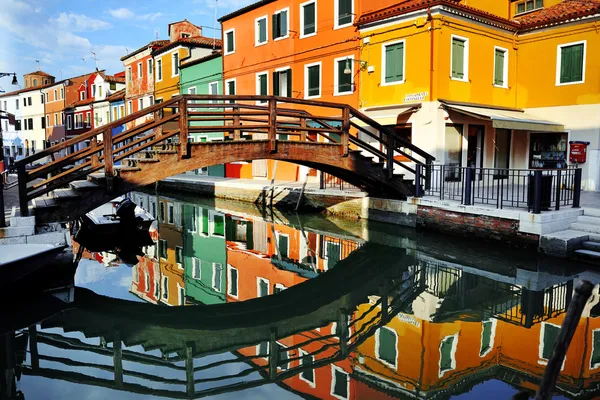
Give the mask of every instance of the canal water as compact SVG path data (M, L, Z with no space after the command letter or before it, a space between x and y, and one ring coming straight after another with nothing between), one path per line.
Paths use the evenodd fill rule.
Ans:
M27 293L24 301L2 303L5 338L3 349L16 375L7 375L16 395L8 398L44 399L248 398L257 399L319 398L328 399L445 398L478 398L508 399L521 391L535 393L578 279L600 282L596 272L557 260L541 259L537 254L380 224L265 211L256 205L175 195L137 192L129 196L158 219L155 245L145 247L137 265L122 263L108 252L84 252L72 285L45 293ZM556 390L557 398L592 398L600 395L600 311L597 288L582 317L564 363Z

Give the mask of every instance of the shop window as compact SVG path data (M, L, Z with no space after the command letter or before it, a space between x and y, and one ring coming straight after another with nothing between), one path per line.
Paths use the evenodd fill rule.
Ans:
M455 80L468 81L468 62L469 54L468 39L459 37L452 35L451 64L451 77Z
M583 83L585 76L585 59L586 41L571 44L559 45L558 48L557 85Z
M508 175L508 171L504 169L509 169L510 159L510 152L511 130L505 129L496 129L495 137L494 154L494 168L499 169L495 173L494 178L506 178Z
M446 165L449 167L446 168L444 180L449 181L455 181L460 179L460 168L462 165L462 143L463 125L459 124L447 124L445 130Z
M382 72L383 76L383 85L390 84L404 83L405 59L405 42L403 39L402 41L393 43L384 44L383 46L384 68Z
M321 62L313 64L307 65L305 67L305 99L313 98L317 98L321 96Z
M376 339L376 358L392 368L397 368L398 344L398 334L393 330L386 327L382 327L377 330Z
M349 399L349 374L335 365L332 365L332 374L331 391L331 395L339 399Z
M300 38L315 35L317 30L316 21L317 17L316 10L316 1L312 0L307 2L300 5L301 10L300 15L301 23L301 33Z
M530 168L558 169L566 167L567 153L567 133L542 133L544 134L530 133Z
M286 69L273 72L273 94L276 96L288 97L292 97L292 72L291 68L286 68Z
M272 39L279 39L283 38L288 37L289 17L289 9L285 9L277 12L272 15Z
M255 46L258 46L267 43L267 16L262 16L264 17L257 18L255 21Z
M353 0L335 0L335 28L339 28L351 25L353 20Z

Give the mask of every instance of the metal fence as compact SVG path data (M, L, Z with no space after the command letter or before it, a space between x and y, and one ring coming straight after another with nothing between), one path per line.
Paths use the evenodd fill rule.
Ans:
M355 186L350 184L339 178L324 172L320 172L320 189L328 189L351 190L362 190Z
M552 209L559 210L561 206L579 207L581 187L581 168L575 168L544 170L483 168L465 167L451 165L417 165L416 174L416 180L422 183L416 187L416 197L429 196L434 196L442 200L450 200L459 201L465 205L482 204L495 206L500 209L507 207L525 208L534 213Z

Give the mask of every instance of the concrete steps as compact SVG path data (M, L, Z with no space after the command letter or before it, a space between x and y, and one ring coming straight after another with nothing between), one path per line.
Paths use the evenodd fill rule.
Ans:
M584 210L584 215L587 216L596 217L600 218L600 208L588 208L587 206Z
M576 222L570 224L570 229L573 230L584 232L592 233L596 234L600 234L600 225L593 224L591 223Z
M587 215L577 216L577 222L581 222L582 223L598 225L600 226L600 217L591 216Z
M583 242L582 245L583 249L588 250L599 252L600 252L600 242L590 241L585 241L587 242Z

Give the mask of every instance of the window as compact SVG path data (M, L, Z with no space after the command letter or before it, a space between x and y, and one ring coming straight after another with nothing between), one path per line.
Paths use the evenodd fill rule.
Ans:
M102 86L99 85L98 88L98 97L102 98L103 94Z
M163 289L162 298L166 300L168 300L168 295L169 297L168 290L168 276L164 276L162 281L163 283Z
M278 254L278 255L284 258L288 258L289 256L289 237L290 236L279 233L277 234Z
M54 113L54 125L52 126L58 126L58 114L56 113Z
M152 59L148 59L147 62L147 72L149 76L153 74L153 61Z
M179 300L179 304L180 306L184 306L185 304L185 291L184 287L183 287L178 284L178 288L179 294L178 293Z
M34 154L35 152L36 147L35 144L35 140L31 140L31 149Z
M258 73L256 76L257 81L256 82L256 93L257 95L266 96L268 95L268 74L265 72L261 73ZM256 102L259 103L266 103L266 100L260 100Z
M455 80L468 81L468 59L469 55L468 46L468 39L452 35L451 42L452 47L451 50L451 78Z
M206 209L202 209L202 228L201 232L205 235L208 235L209 231L209 211Z
M143 77L143 71L142 64L140 61L137 65L137 69L138 79Z
M86 93L83 91L81 91L80 94L80 100L85 100L86 97Z
M258 356L262 356L263 358L267 358L269 355L269 342L265 341L266 342L262 342L257 345L256 354Z
M213 263L212 266L213 272L212 287L215 291L220 292L222 291L221 287L222 281L222 264L218 263Z
M353 80L354 72L354 62L352 57L342 57L334 60L335 69L334 74L334 95L341 95L345 94L352 93L354 88ZM350 73L346 73L348 69Z
M193 279L200 280L202 275L201 262L198 258L194 257L192 259L192 275Z
M263 16L255 19L255 46L258 46L267 43L268 39L267 34L267 16Z
M235 78L233 79L227 80L225 81L226 87L226 94L229 95L235 95L236 93L236 82ZM235 100L231 99L233 100L230 100L230 103L235 103Z
M48 115L47 114L45 118L46 122L46 126L50 127L50 116Z
M189 88L188 89L188 94L190 94L195 95L196 93L196 87L191 87Z
M69 115L67 117L67 129L70 130L72 129L72 117L73 116Z
M273 74L273 93L275 96L292 97L292 72L291 68L287 67L285 68L276 70Z
M557 55L557 71L556 86L561 85L583 83L585 79L586 40L581 42L571 43L558 46Z
M93 85L92 86L92 97L96 97L96 88L97 88L95 84Z
M183 264L183 247L177 245L175 251L176 249L175 256L177 265L178 264Z
M178 76L179 74L179 54L176 52L172 54L172 76Z
M349 389L350 387L349 374L340 368L332 364L332 371L331 394L338 399L349 399Z
M213 216L213 230L212 234L216 236L224 236L225 234L225 220L223 215L216 214L214 215Z
M151 96L149 96L149 106L152 106L154 103L154 98L151 94Z
M110 82L109 86L110 90L116 90L116 83L114 82Z
M227 292L230 296L235 297L237 298L238 294L238 270L230 265L227 266L228 270L228 277L227 288L228 286Z
M86 112L86 127L90 127L91 125L91 112Z
M41 94L41 103L44 104L45 102L45 98L44 94Z
M272 15L272 38L275 40L289 37L289 10L288 8L278 11Z
M305 351L301 349L299 349L300 360L300 364L302 371L299 375L300 379L308 383L311 387L315 387L315 383L314 368L309 368L314 362L314 356L310 355Z
M157 77L157 81L162 81L162 59L161 61L160 59L156 61Z
M321 96L321 62L313 64L305 65L305 73L304 80L305 86L304 90L306 99L311 98L317 98Z
M311 36L316 34L317 30L316 23L317 17L316 4L316 0L311 0L300 5L301 10L300 13L300 19L301 31L300 38Z
M60 124L61 126L64 125L64 120L65 116L64 112L61 112L60 115Z
M257 297L264 297L269 295L269 281L263 278L259 277L257 279Z
M28 106L32 106L32 97L29 97L27 98L28 102Z
M60 95L61 97L59 98L64 99L64 88L61 88L60 91Z
M494 342L496 323L496 321L491 319L492 320L483 321L482 324L481 345L480 348L480 357L483 357L489 353L492 349Z
M209 94L212 95L218 95L218 81L213 82L209 83ZM218 101L212 100L210 100L209 103L215 103Z
M129 102L128 100L128 114L132 114L133 112L132 103L131 99Z
M548 361L551 357L553 352L554 346L558 338L560 331L560 326L544 322L543 321L540 334L539 358Z
M382 65L383 63L382 76L382 85L386 85L404 83L405 77L405 40L389 43L383 45L382 58L383 56Z
M168 221L166 221L170 224L173 224L174 222L174 205L172 204L168 204Z
M33 118L29 118L28 121L29 126L29 130L33 130L34 129L33 122Z
M145 99L141 98L139 99L138 100L138 110L142 110L144 108L144 104L143 100Z
M37 79L33 79L33 86L37 86Z
M188 33L181 33L181 38L189 38L191 35Z
M165 207L165 203L161 201L159 205L159 214L160 222L162 222L164 223L166 218Z
M508 82L507 76L508 70L508 51L505 49L499 47L495 47L494 52L494 85L500 87L507 88Z
M590 361L590 369L597 369L600 365L600 329L592 330L592 349Z
M353 19L353 0L335 0L335 25L334 29L336 29L352 25Z
M382 327L377 330L375 340L376 338L376 358L389 367L396 369L397 367L397 362L398 336L395 331L387 327Z
M16 110L19 110L19 99L15 99Z
M46 123L45 125L46 120L44 116L42 116L41 119L41 125L42 129L46 128ZM6 130L8 130L7 128Z
M128 67L127 70L127 82L132 82L132 67Z
M231 29L227 31L225 31L225 55L232 54L235 52L235 29Z
M273 292L275 294L279 293L285 290L287 288L282 284L279 283L275 284Z
M524 1L517 3L516 4L516 14L518 14L530 11L541 8L543 8L543 0L526 0L528 1Z
M458 339L458 334L454 335L445 337L440 344L440 351L439 374L440 379L447 371L456 369L456 361L455 356Z
M49 99L49 92L46 92L44 95L45 102L48 103Z
M162 239L159 239L158 248L159 246L159 257L165 259L167 258L167 241Z

